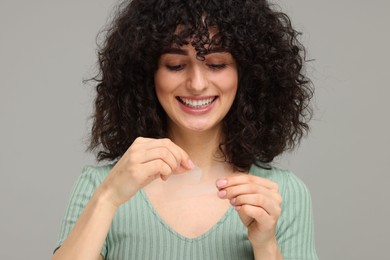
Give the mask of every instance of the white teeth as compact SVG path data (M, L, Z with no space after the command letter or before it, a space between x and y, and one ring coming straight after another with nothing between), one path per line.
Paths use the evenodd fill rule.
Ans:
M179 100L184 104L189 107L194 108L202 108L206 107L211 104L214 100L215 99L214 97L206 99L198 100L194 100L181 97L179 97Z

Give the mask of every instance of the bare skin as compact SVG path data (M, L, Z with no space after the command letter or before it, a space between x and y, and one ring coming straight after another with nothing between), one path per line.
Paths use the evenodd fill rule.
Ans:
M215 185L216 180L220 177L226 177L234 174L231 169L230 172L225 171L225 167L218 167L214 166L209 170L202 170L202 178L200 182L189 186L181 190L180 183L170 183L170 178L165 182L161 180L155 180L153 184L146 186L144 189L151 203L162 219L174 230L181 235L188 238L195 238L200 236L210 230L224 215L231 206L228 200L222 200L216 196L218 191ZM215 162L216 166L223 163ZM183 175L187 175L191 173L183 173ZM203 217L207 215L207 219ZM189 175L187 178L191 178Z

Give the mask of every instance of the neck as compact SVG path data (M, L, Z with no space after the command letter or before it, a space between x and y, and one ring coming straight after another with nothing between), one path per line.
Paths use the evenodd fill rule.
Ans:
M202 168L209 168L218 164L223 163L223 158L220 150L219 149L219 145L221 141L222 137L222 131L220 127L218 128L200 132L188 130L184 130L170 129L169 134L170 139L188 153L192 161L198 166Z

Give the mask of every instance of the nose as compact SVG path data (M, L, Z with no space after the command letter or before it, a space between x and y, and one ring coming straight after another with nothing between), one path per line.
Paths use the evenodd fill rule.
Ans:
M188 78L187 87L192 91L198 93L200 93L207 89L208 83L208 81L206 73L202 68L198 66L194 66L190 72Z

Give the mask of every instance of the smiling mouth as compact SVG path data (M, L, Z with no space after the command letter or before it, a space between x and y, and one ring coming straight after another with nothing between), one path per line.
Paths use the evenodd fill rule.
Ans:
M176 97L179 102L186 106L190 108L201 109L206 107L213 103L217 98L217 96L213 96L215 97L211 97L202 99L193 99L181 97Z

